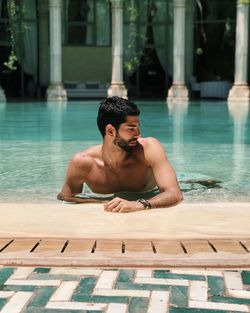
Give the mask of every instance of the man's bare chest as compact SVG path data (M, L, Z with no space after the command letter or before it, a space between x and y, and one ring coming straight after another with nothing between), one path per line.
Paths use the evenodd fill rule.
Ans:
M112 193L124 191L141 191L146 190L152 186L150 185L154 185L154 179L153 175L152 170L149 166L145 164L138 163L136 164L128 164L121 167L112 167L106 164L102 166L98 166L92 170L86 182L93 191L99 193Z

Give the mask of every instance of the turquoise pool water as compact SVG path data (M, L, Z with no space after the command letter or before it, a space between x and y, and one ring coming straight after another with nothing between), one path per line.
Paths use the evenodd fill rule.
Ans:
M250 201L250 126L248 106L243 104L229 106L222 102L208 101L196 102L185 105L167 106L165 102L136 102L141 110L141 129L143 136L153 136L159 139L162 143L172 164L176 171L187 202L236 201ZM82 102L68 102L68 104L39 102L33 103L14 103L0 104L0 202L56 202L56 196L62 184L69 159L76 152L92 145L101 143L102 139L96 125L96 117L99 101L86 101ZM214 189L195 183L187 183L188 180L213 179L221 181Z

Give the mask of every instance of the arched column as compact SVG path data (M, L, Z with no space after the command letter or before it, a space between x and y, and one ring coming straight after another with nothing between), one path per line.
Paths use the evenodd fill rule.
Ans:
M49 40L48 36L49 30L49 24L48 20L49 16L48 5L48 0L39 0L38 3L38 9L39 37L38 35L39 40L38 44L39 52L39 83L40 87L44 87L48 86L49 81L49 77L48 72L49 74L49 48L48 44Z
M188 90L185 83L185 28L186 0L174 0L174 29L173 52L173 84L169 90L168 93L167 101L177 100L178 101L188 101L189 97Z
M111 84L108 90L108 96L119 96L127 99L127 90L124 84L123 77L123 0L111 0L112 8L112 77Z
M0 85L0 102L5 102L6 100L5 92L4 91Z
M47 101L63 101L67 100L67 95L66 91L63 86L62 81L62 52L61 43L62 45L61 38L61 14L62 0L49 0L49 7L50 29L50 85L47 91Z
M250 100L250 92L248 84L248 55L249 21L249 4L241 2L243 0L237 0L237 10L236 33L236 38L235 61L235 73L234 84L232 88L229 93L228 101L246 101Z

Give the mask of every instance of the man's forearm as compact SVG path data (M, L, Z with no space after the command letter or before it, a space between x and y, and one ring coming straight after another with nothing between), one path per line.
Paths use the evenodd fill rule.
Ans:
M151 205L152 208L161 208L173 206L178 204L183 201L183 196L181 191L172 192L166 191L165 191L148 200Z
M107 201L105 201L96 199L88 198L82 198L74 196L66 196L61 193L60 192L57 196L57 199L62 201L78 203L103 203Z

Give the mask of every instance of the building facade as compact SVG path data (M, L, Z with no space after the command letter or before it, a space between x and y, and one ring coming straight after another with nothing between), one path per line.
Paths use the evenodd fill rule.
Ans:
M30 98L67 99L67 89L80 85L93 87L103 84L109 85L106 94L145 98L162 98L187 100L191 97L206 96L205 89L209 90L209 82L216 88L227 88L227 95L233 99L249 99L248 76L248 62L249 4L242 0L91 0L0 0L0 98ZM12 46L17 62L9 58Z

